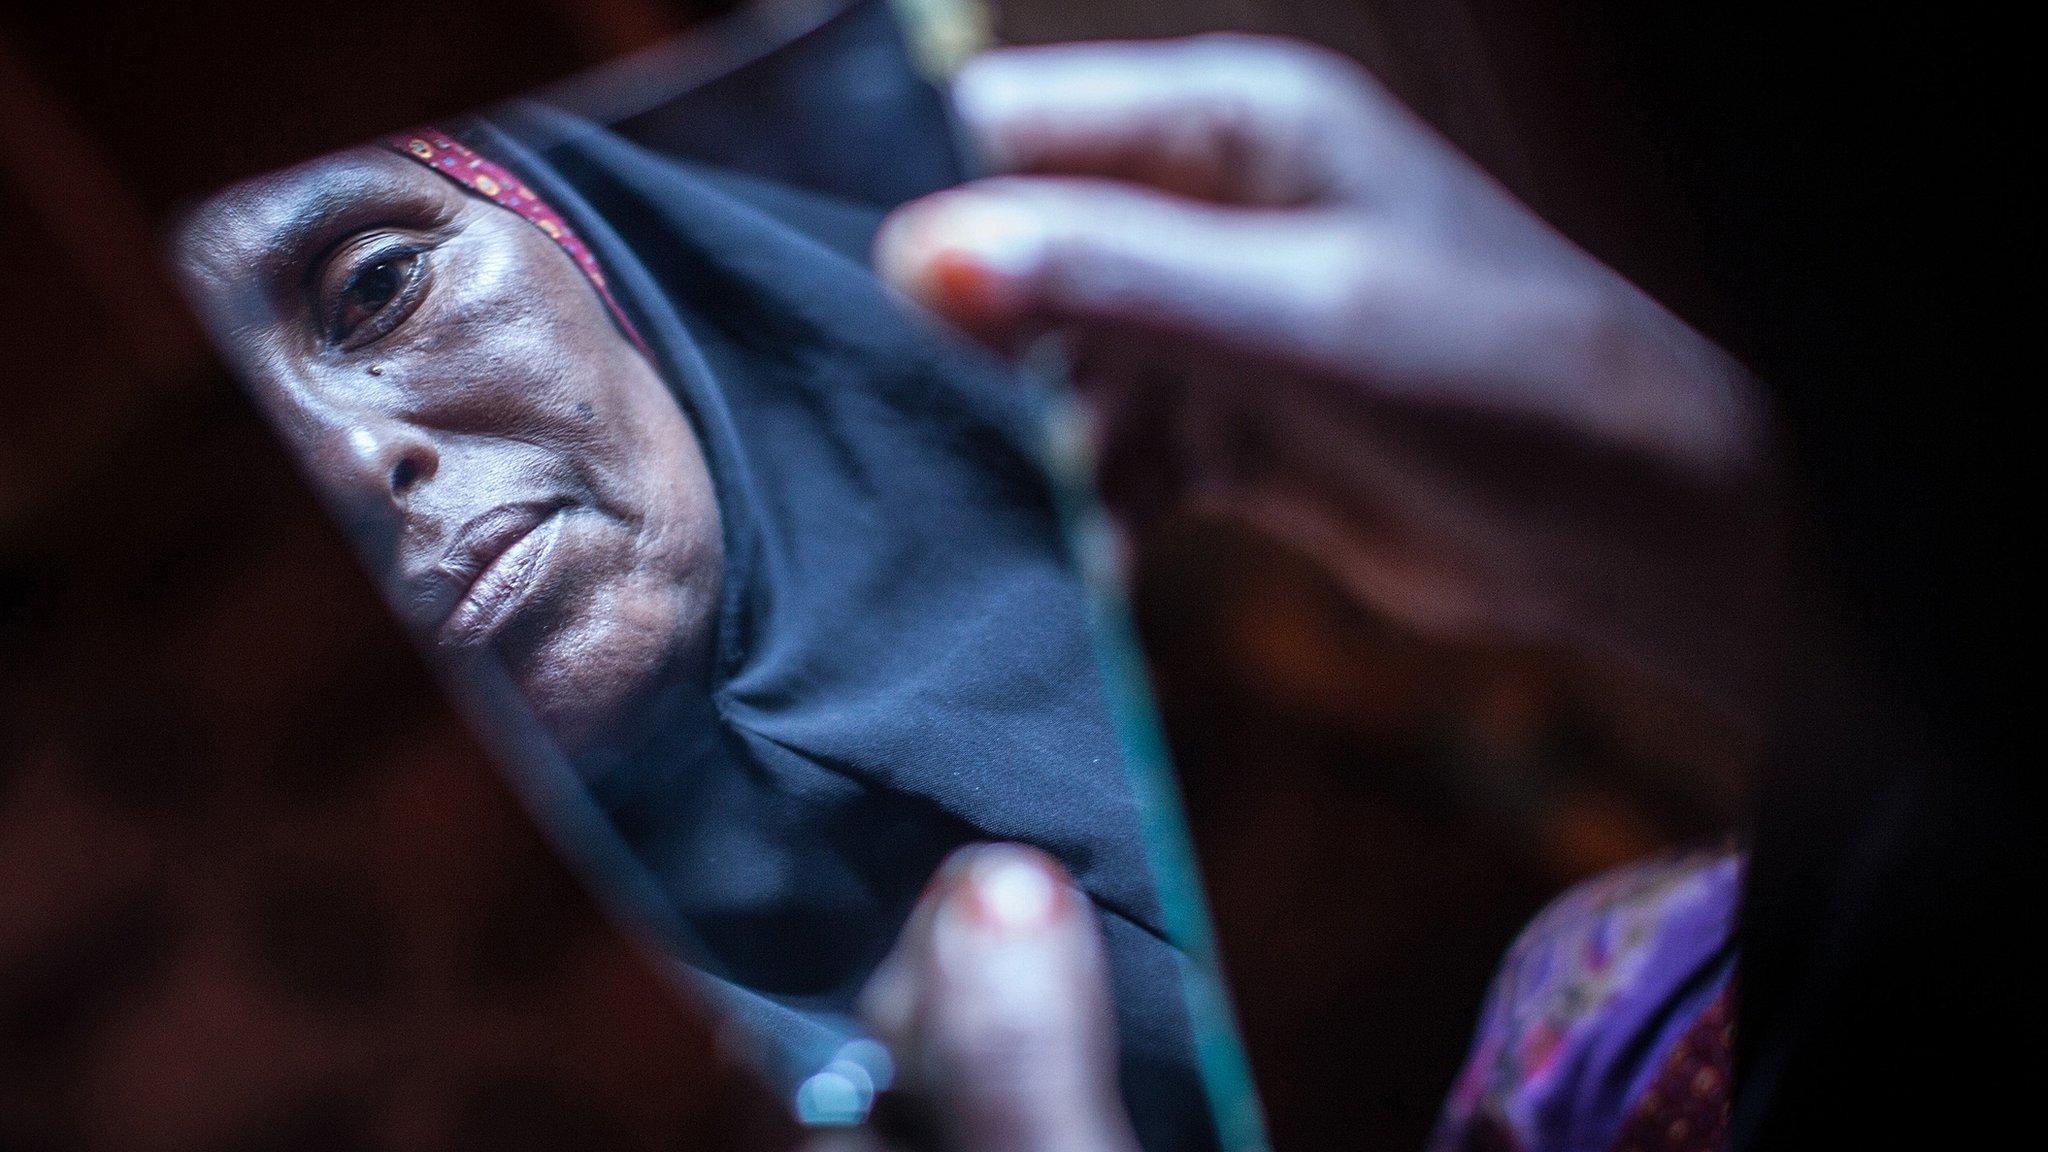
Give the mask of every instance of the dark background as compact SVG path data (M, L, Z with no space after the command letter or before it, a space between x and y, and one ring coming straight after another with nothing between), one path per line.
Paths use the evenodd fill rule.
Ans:
M153 8L89 2L0 8L0 331L7 412L0 466L0 1148L712 1147L759 1137L684 1016L533 843L349 560L154 268L154 235L185 197L379 130L457 111L660 39L702 13L667 0L370 3L300 12L239 0ZM1546 217L1745 358L1778 395L1811 513L1815 580L1862 655L1824 661L1882 685L1901 725L1964 757L1990 756L2010 724L2011 687L1992 682L2019 589L2000 500L2018 466L2011 386L1982 338L1992 281L1961 275L1961 256L2010 247L2000 149L1977 140L1984 64L1961 13L1551 0L1010 1L995 6L1009 40L1165 34L1225 27L1309 36L1360 58ZM1453 647L1394 630L1303 561L1233 525L1183 524L1161 534L1141 567L1137 601L1191 796L1229 960L1282 1146L1417 1147L1454 1068L1491 964L1527 914L1569 880L1671 843L1719 835L1742 818L1759 763L1758 738L1562 654ZM1825 869L1848 851L1824 818L1792 848ZM1848 772L1830 794L1852 815L1875 786Z

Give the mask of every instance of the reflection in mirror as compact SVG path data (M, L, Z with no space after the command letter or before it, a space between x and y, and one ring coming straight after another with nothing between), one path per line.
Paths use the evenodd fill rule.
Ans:
M188 292L280 437L352 539L396 612L516 763L545 776L543 821L601 883L646 894L621 901L810 1120L860 1118L890 1071L856 1024L856 999L940 861L955 848L980 840L1026 841L1056 855L1091 899L1106 941L1121 1028L1122 1085L1148 1152L1212 1147L1181 985L1085 622L1084 601L1036 455L1038 413L1014 378L902 312L864 265L881 208L842 195L684 159L554 106L529 102L389 137L227 189L184 213L170 248ZM943 124L932 120L908 146L943 149Z

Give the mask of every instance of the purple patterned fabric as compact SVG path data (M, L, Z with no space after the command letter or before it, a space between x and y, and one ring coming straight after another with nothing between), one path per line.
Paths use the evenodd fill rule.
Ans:
M437 128L424 126L382 138L383 145L429 168L465 188L521 216L545 234L573 260L597 292L623 333L645 352L646 345L612 293L597 259L560 214L533 192L512 172L485 158Z
M1468 1062L1453 1087L1431 1146L1437 1152L1632 1152L1709 1150L1723 1143L1727 1101L1729 995L1735 959L1732 934L1743 860L1726 849L1685 853L1632 865L1575 887L1538 916L1511 948L1488 996Z

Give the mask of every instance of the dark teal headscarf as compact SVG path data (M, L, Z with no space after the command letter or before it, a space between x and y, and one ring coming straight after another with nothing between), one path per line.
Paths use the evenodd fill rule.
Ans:
M718 494L725 530L724 590L708 692L700 675L677 675L617 742L578 766L614 827L653 876L685 937L699 985L762 1046L780 1083L792 1091L854 1038L852 1004L934 869L950 850L979 839L1030 842L1060 858L1095 904L1106 941L1121 1028L1125 1093L1149 1152L1208 1148L1213 1140L1198 1092L1175 952L1164 940L1129 790L1085 633L1080 583L1064 558L1052 505L1032 451L1034 414L1019 383L987 360L944 340L885 295L863 262L879 210L675 159L547 107L521 104L455 130L465 145L512 172L575 229L698 433Z

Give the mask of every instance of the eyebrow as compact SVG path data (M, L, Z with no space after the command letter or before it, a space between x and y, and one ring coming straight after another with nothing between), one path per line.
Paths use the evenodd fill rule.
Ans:
M259 259L273 277L277 271L301 270L295 281L310 275L312 260L339 240L364 228L405 215L408 208L426 208L436 203L432 190L416 190L383 173L363 171L318 178L313 188L293 194L287 214L262 238Z

